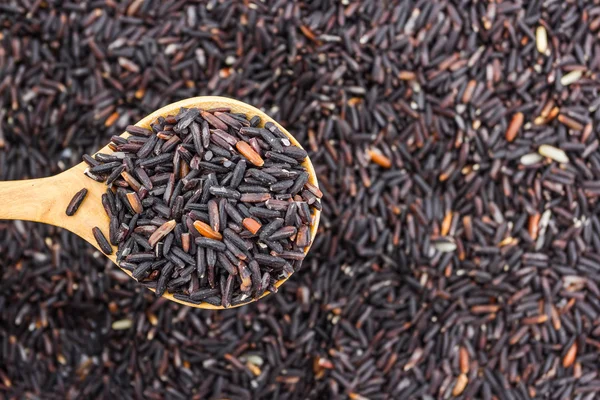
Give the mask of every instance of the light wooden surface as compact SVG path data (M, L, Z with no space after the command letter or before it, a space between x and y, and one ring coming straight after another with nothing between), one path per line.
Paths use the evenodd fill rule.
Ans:
M83 162L60 174L46 178L17 181L0 182L0 219L35 221L57 226L71 231L98 248L97 243L92 234L92 228L98 226L108 239L109 219L105 212L101 202L101 196L106 190L105 184L92 180L82 173L88 166ZM270 121L289 137L290 141L297 146L302 147L290 133L262 111L245 103L229 98L213 96L206 96L187 99L167 105L142 119L136 125L147 129L159 116L176 115L180 107L208 109L222 107L230 107L232 112L245 113L251 117L257 115L261 117L261 126ZM75 215L68 218L65 211L72 197L83 188L88 188L88 194ZM203 303L198 305L184 302L176 299L169 293L165 293L163 297L175 302L198 308L213 309L223 309L223 307ZM307 158L303 165L309 173L309 182L318 187L316 175L310 159ZM311 227L311 245L316 235L321 213L316 209L313 214L313 223ZM107 257L116 263L116 245L112 255ZM97 152L104 153L113 153L107 146ZM276 282L276 287L281 286L287 279ZM131 272L123 270L127 274L131 277ZM126 137L130 135L125 133L120 136ZM310 246L305 249L307 253ZM266 292L262 297L270 293Z

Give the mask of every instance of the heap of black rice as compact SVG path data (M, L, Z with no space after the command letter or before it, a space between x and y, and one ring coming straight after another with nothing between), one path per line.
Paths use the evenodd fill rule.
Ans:
M310 243L310 227L315 209L320 209L321 191L309 182L309 174L302 164L308 155L303 149L292 144L288 137L272 122L266 122L262 128L259 116L248 117L244 114L231 113L229 108L203 110L196 108L181 108L178 114L159 118L147 129L134 126L127 126L128 138L114 136L109 146L114 152L110 154L98 153L92 157L83 157L89 165L86 175L109 186L102 199L105 210L110 218L109 241L118 246L117 259L119 266L131 272L134 278L155 290L157 297L169 290L177 299L197 304L203 302L228 307L260 298L267 291L276 292L275 281L288 277L300 267L305 255L304 250ZM103 251L110 254L112 250L104 238L100 238L99 244Z

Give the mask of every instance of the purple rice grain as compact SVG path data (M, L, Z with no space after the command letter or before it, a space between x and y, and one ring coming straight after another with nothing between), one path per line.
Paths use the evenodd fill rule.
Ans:
M81 205L85 198L88 192L87 188L83 188L73 196L73 197L69 203L66 210L66 215L69 216L73 216L77 211Z
M92 230L95 239L102 252L110 256L113 252L112 246L111 245L106 238L102 232L99 227L94 227Z

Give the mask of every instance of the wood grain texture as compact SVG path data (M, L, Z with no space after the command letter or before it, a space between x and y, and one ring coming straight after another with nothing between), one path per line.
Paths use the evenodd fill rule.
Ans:
M106 190L105 184L91 180L82 173L88 166L83 162L62 173L51 177L31 180L0 182L0 215L0 219L35 221L57 226L71 231L98 248L91 229L97 225L108 238L109 221L101 202L101 196ZM185 99L168 105L150 114L134 125L147 129L159 116L176 115L181 107L189 108L194 107L206 110L211 108L230 107L232 112L244 113L251 117L257 115L261 118L261 128L267 122L273 122L290 140L295 146L302 147L292 135L278 123L260 110L240 101L223 97L205 96ZM83 188L88 188L88 194L75 215L70 217L66 215L65 211L72 197ZM223 309L223 307L203 303L198 305L184 302L176 299L168 292L162 296L176 302L197 308L212 309ZM309 182L318 187L318 181L311 161L307 158L303 164L309 174ZM316 235L320 219L320 211L314 209L311 230L311 245ZM106 146L97 152L111 154L112 150ZM116 263L116 246L112 255L107 257ZM288 278L276 282L275 286L280 287ZM122 270L131 277L131 272ZM120 136L129 137L126 132ZM261 298L267 296L270 292L266 292ZM304 250L307 254L310 245Z

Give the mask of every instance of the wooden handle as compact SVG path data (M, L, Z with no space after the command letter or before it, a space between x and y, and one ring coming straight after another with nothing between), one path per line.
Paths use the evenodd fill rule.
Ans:
M51 188L58 188L62 182L57 181L58 176L55 177L27 180L0 182L0 219L19 220L24 220L48 223L52 223L52 215L56 208L56 200L54 196L54 192ZM65 190L62 186L59 190Z
M92 232L93 227L98 226L108 238L108 219L101 203L101 197L107 188L102 183L96 182L86 177L83 172L87 166L82 163L62 173L51 177L28 180L0 182L0 219L17 220L24 220L44 223L64 228L76 234L98 248ZM83 188L88 188L88 194L75 215L70 217L66 215L66 209L73 196ZM110 258L115 261L114 254Z

